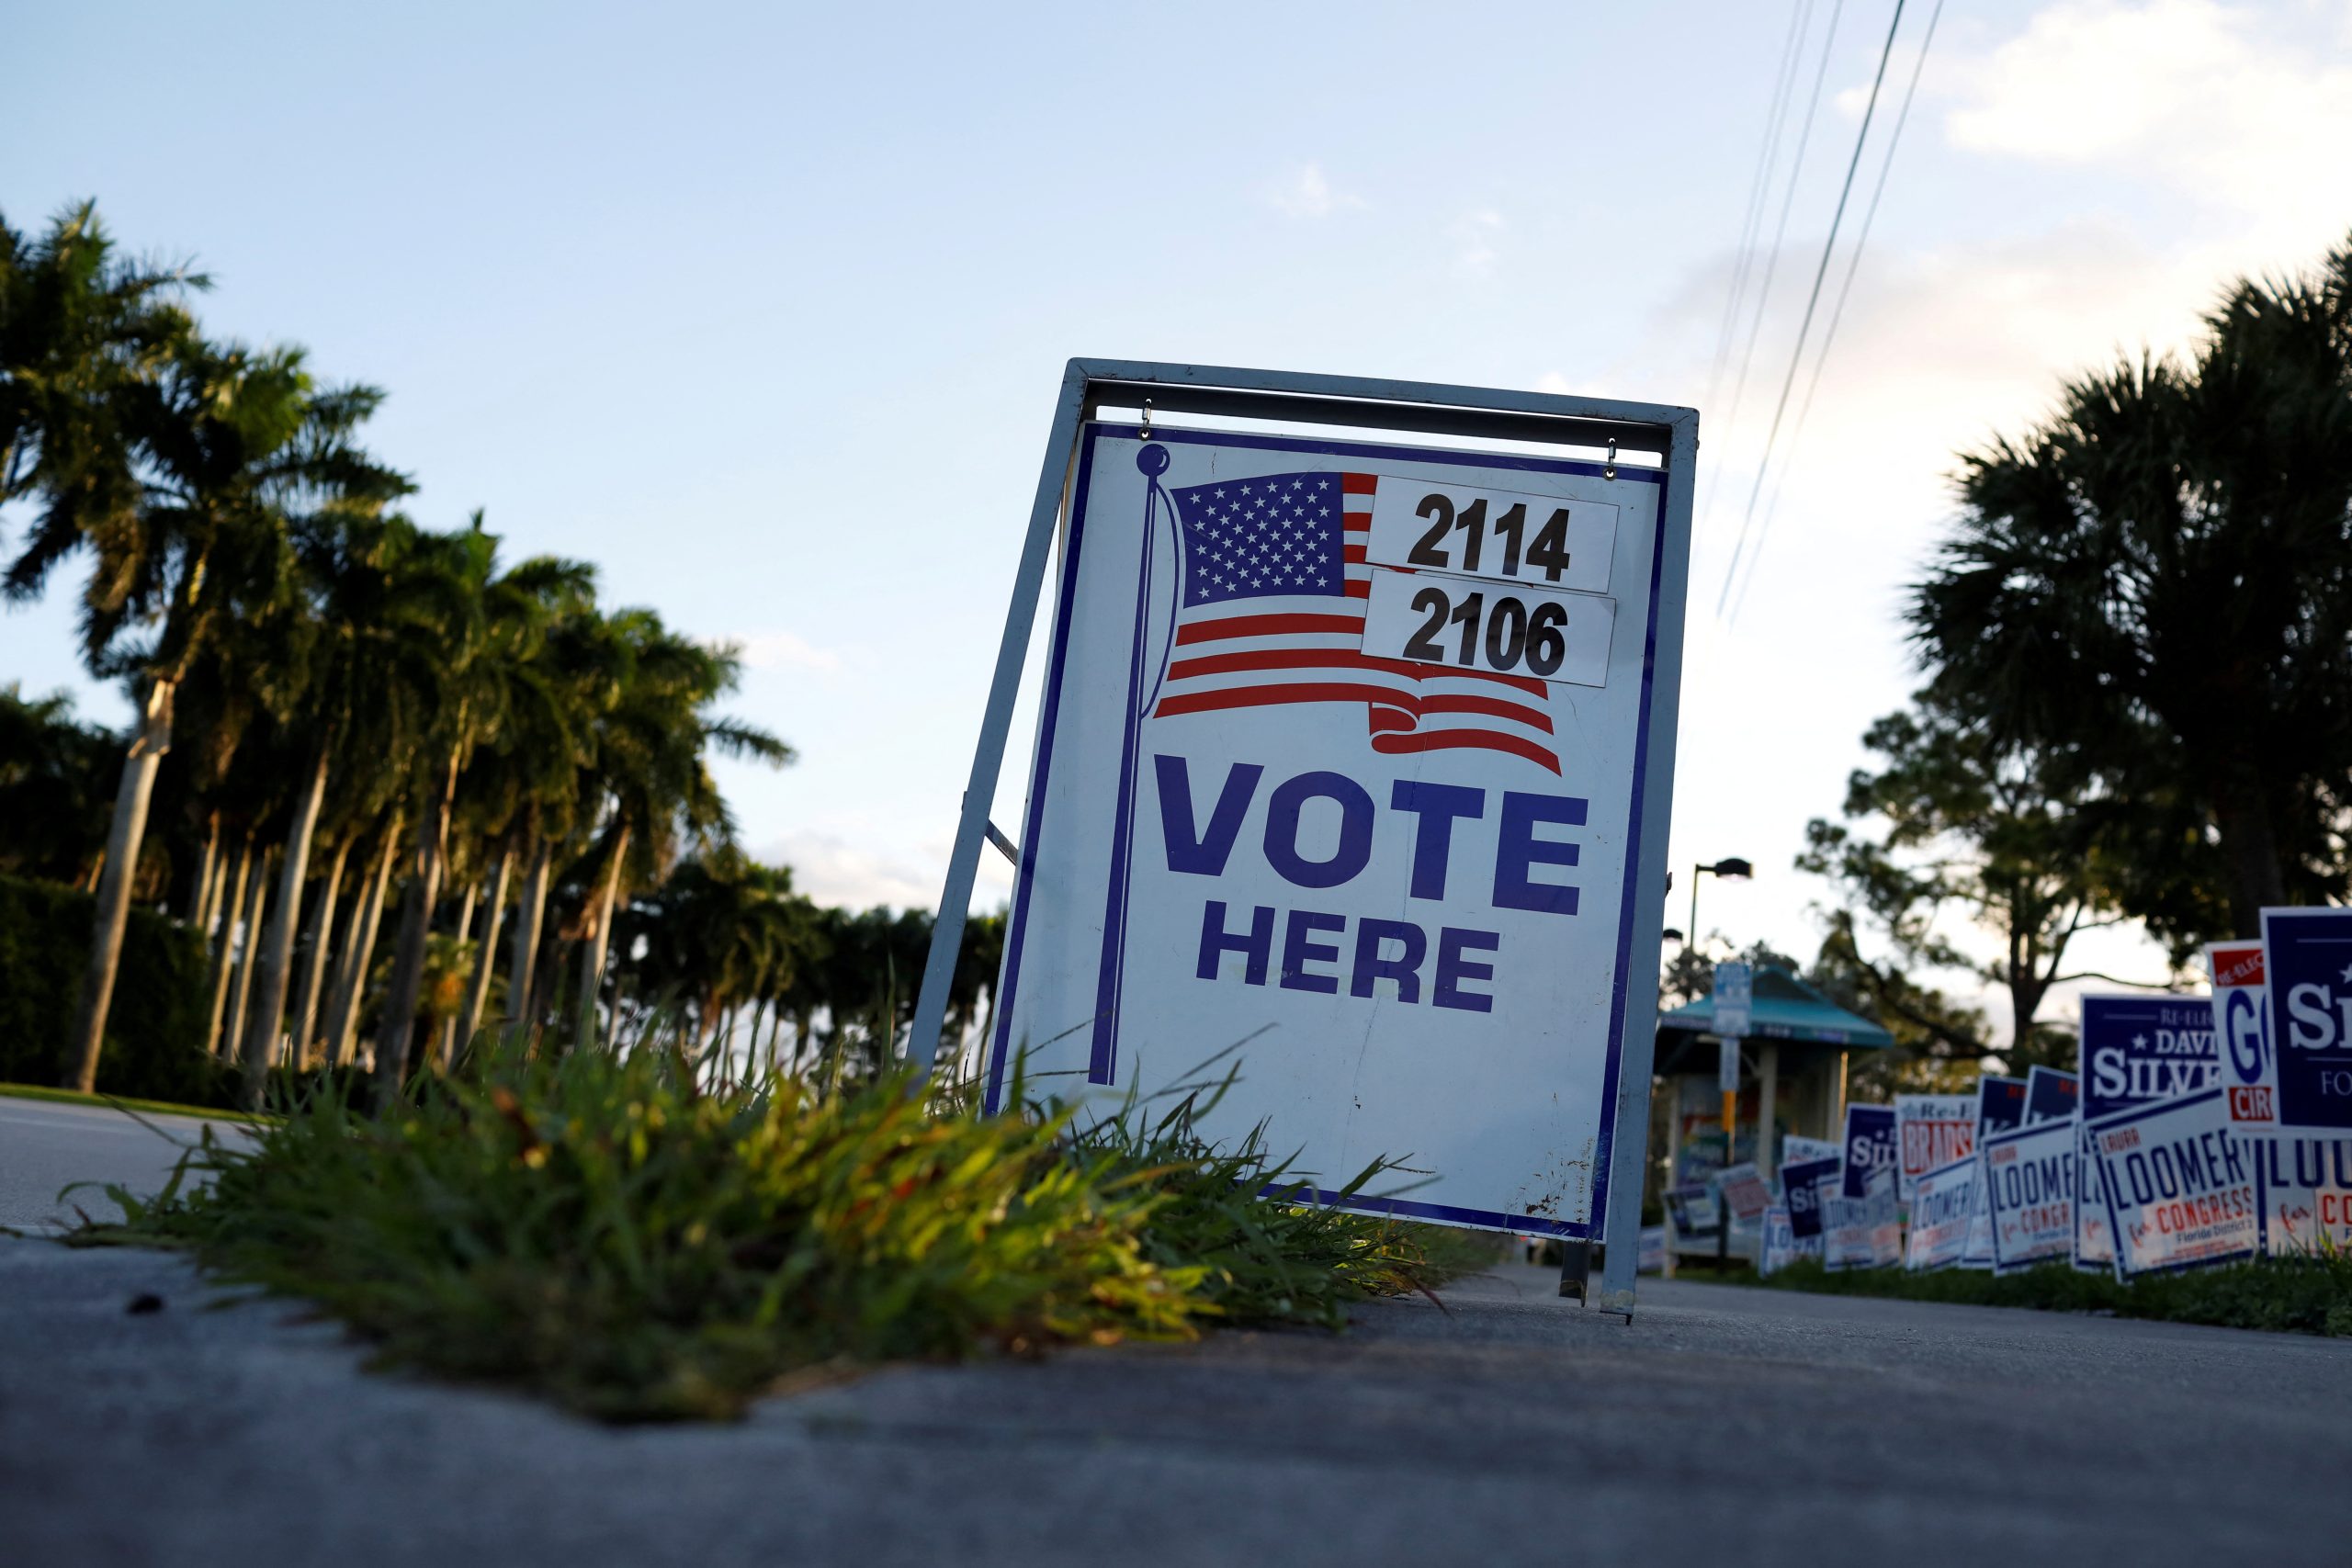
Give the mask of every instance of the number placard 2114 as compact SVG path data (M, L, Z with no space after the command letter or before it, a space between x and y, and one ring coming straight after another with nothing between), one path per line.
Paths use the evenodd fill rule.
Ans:
M1620 509L1612 503L1456 486L1383 474L1374 493L1365 558L1372 563L1427 571L1442 571L1555 590L1596 593L1607 592Z

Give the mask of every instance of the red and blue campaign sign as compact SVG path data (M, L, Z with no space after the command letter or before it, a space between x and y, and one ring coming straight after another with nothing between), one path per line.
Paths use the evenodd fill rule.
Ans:
M2017 1272L2041 1262L2070 1258L2075 1232L2073 1211L2076 1191L2075 1124L2070 1118L2029 1123L2011 1132L1996 1134L1980 1146L1993 1230L1994 1268L2000 1274Z
M1973 1153L1977 1117L1975 1095L1899 1094L1895 1097L1900 1148L1900 1198L1905 1204L1912 1202L1916 1180L1929 1170L1947 1166Z
M2030 1070L2026 1084L2023 1122L2029 1124L2075 1117L2079 1107L2079 1081L2076 1075L2037 1065Z
M2216 1081L2221 1070L2215 1049L2212 1006L2209 998L2088 993L2082 998L2079 1049L2081 1115L2086 1129L2078 1143L2078 1184L2076 1265L2107 1268L2116 1262L2108 1213L2097 1183L2087 1123L2115 1111L2200 1090Z
M2352 1130L2352 908L2267 908L2262 911L2263 962L2269 1008L2269 1043L2276 1055L2277 1112L2274 1125L2285 1132L2305 1131L2340 1134Z
M2218 1086L2199 1092L2131 1108L2085 1123L2099 1168L2101 1192L2115 1239L2115 1267L2119 1278L2239 1261L2252 1258L2257 1249L2260 1210L2250 1140L2232 1134L2224 1104L2224 1090Z
M1986 1141L1994 1134L2023 1124L2027 1085L2022 1079L1989 1075L1980 1077L1976 1099L1977 1111L1976 1147L1980 1156ZM1993 1227L1989 1195L1980 1157L1972 1220L1959 1267L1984 1269L1994 1267Z
M1781 1173L1792 1234L1799 1242L1816 1240L1824 1232L1823 1196L1836 1189L1843 1161L1838 1158L1822 1158L1785 1166Z
M1913 1270L1928 1270L1960 1265L1975 1212L1979 1187L1979 1164L1974 1153L1922 1174L1915 1180L1910 1206L1910 1230L1906 1266Z
M2211 1002L2219 1063L2227 1093L2226 1105L2231 1122L2243 1131L2272 1131L2278 1126L2278 1074L2267 1014L2267 979L2259 940L2208 943L2203 952L2211 979Z
M1665 596L1678 591L1662 470L1632 465L1264 434L1091 423L1080 426L987 1092L1000 1104L1019 1058L1032 1081L1076 1098L1158 1093L1237 1044L1238 1081L1208 1116L1207 1134L1238 1141L1260 1122L1326 1200L1447 1223L1576 1238L1597 1235L1608 1182L1630 995L1650 986L1654 953L1631 946L1645 815L1662 815L1648 742L1675 699L1657 680ZM1405 1196L1339 1191L1376 1158L1405 1156L1431 1175Z
M1846 1111L1840 1194L1849 1200L1860 1200L1869 1194L1871 1179L1883 1170L1893 1177L1898 1172L1898 1125L1896 1109L1890 1105L1849 1104Z

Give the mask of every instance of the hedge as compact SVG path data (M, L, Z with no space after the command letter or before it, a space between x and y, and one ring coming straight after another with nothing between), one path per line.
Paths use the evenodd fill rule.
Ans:
M198 934L153 911L134 908L128 922L96 1084L101 1093L205 1106L232 1104L230 1076L202 1051L208 1011L207 953ZM65 1055L88 955L95 914L95 897L61 885L0 875L0 1080L49 1086L67 1081Z

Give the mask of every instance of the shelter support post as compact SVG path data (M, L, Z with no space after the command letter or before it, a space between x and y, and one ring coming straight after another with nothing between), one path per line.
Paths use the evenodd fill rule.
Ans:
M1759 1085L1758 1132L1756 1162L1759 1176L1769 1181L1777 1165L1774 1132L1777 1111L1778 1047L1776 1042L1765 1041L1758 1048L1758 1073Z

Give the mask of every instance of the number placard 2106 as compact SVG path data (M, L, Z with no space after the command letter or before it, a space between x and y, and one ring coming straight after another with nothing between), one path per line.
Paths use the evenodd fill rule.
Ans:
M1604 686L1616 603L1610 598L1584 593L1563 593L1459 577L1375 569L1372 574L1363 647L1364 653L1463 670L1597 686Z
M1442 571L1566 591L1599 593L1607 592L1620 509L1613 503L1453 486L1383 474L1374 491L1366 553L1368 562L1426 571Z

